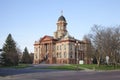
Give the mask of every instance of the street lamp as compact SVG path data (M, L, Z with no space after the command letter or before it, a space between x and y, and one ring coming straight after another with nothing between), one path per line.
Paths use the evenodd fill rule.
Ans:
M78 41L75 42L77 43L75 43L77 55L76 54L77 59L76 57L77 61L77 69L78 71L79 63L79 59L78 55L79 45L80 45Z

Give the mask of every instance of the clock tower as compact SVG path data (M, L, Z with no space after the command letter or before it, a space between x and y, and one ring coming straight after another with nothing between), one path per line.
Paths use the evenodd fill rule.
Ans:
M54 32L54 38L59 39L65 36L67 32L66 25L67 27L67 23L65 18L62 14L58 19L57 24L57 30L58 31Z

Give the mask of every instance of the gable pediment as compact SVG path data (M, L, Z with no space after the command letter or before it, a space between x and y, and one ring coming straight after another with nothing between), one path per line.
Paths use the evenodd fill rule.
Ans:
M41 42L45 41L49 41L53 40L53 37L51 36L45 36L39 41Z

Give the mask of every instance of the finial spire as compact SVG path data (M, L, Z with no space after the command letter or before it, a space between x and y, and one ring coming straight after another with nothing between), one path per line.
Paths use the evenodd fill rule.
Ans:
M61 10L61 15L63 15L63 10Z

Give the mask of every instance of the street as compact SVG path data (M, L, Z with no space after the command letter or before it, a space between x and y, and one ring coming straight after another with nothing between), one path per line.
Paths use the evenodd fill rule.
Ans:
M16 70L14 69L10 71L10 69L7 70L7 71L4 69L1 70L0 68L0 73L1 77L0 76L0 80L120 80L120 71L66 71L56 70L40 69L36 70L38 69L32 69L33 67L32 68L18 69ZM39 65L37 66L33 66L36 67L46 67L49 65L44 66L46 65ZM3 75L1 75L1 74L5 74ZM10 74L7 74L8 73Z

